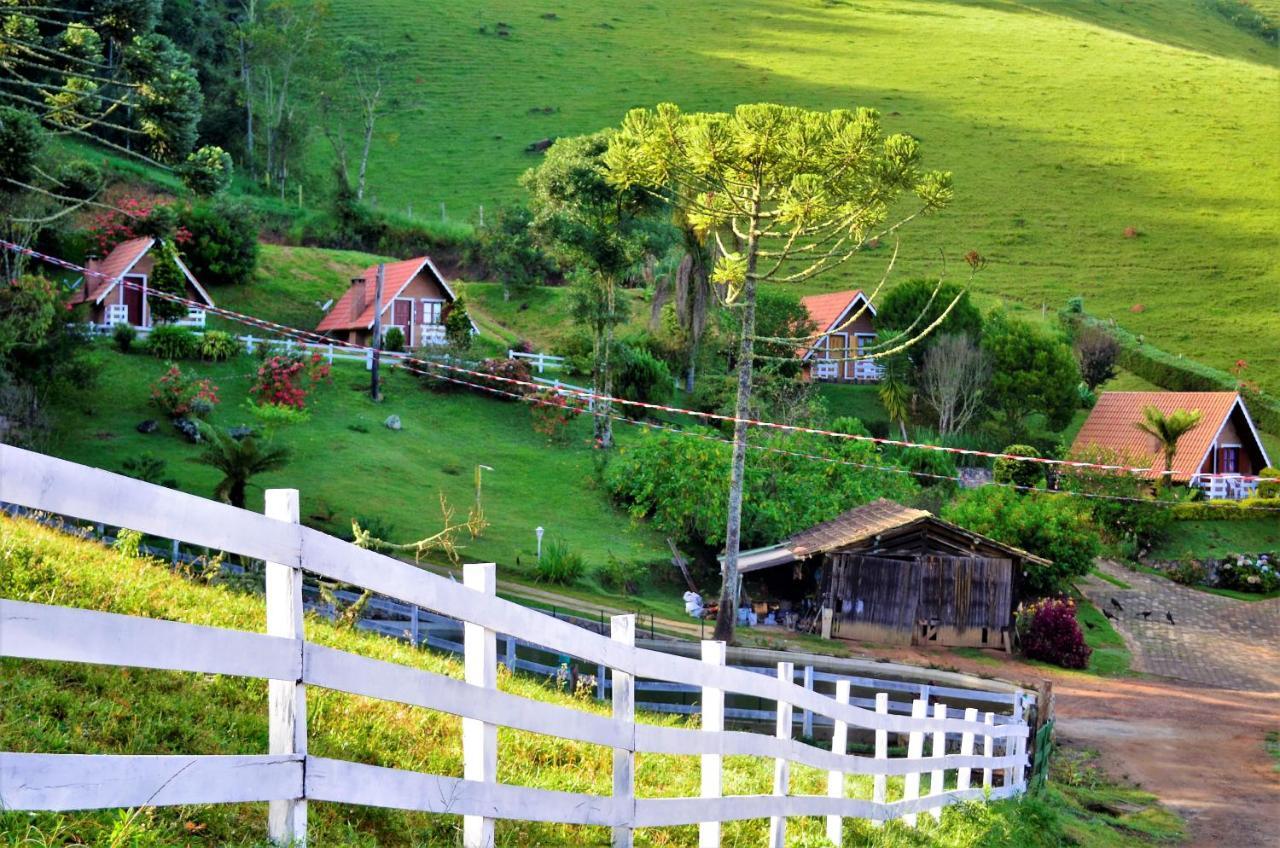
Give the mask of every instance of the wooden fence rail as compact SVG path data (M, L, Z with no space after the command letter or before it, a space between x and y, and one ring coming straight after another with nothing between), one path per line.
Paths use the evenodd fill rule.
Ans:
M255 633L9 600L0 600L0 656L237 675L270 681L270 751L251 756L124 756L0 752L0 807L15 810L59 810L150 805L269 802L269 838L280 844L305 842L308 801L340 802L462 815L467 848L493 845L496 818L612 827L614 845L629 846L633 828L699 824L701 845L718 845L721 822L770 817L770 845L782 846L788 817L826 816L828 832L838 832L842 817L907 820L960 801L1008 797L1023 792L1028 727L1020 714L1004 725L974 711L957 718L916 698L910 717L889 712L887 696L877 695L874 710L852 702L842 684L837 699L797 684L790 663L779 663L775 678L723 664L723 645L705 642L702 660L636 647L633 615L614 618L610 636L596 633L495 597L494 564L468 564L462 584L297 525L297 491L270 490L264 516L124 477L7 446L0 446L0 501L258 558L266 562L267 633ZM307 642L302 630L302 570L357 586L464 622L464 674L461 680ZM464 777L431 775L312 756L307 752L306 689L310 685L442 711L463 718ZM542 790L497 782L499 725L614 749L614 794L603 796ZM497 638L499 632L602 667L611 675L612 714L607 717L496 690ZM636 798L633 759L637 752L701 756L702 795L690 798ZM636 719L635 679L682 684L700 689L703 729L659 726ZM828 719L839 729L877 731L874 757L817 747L794 737L793 709ZM774 793L760 796L724 796L719 762L724 755L756 756L774 761ZM776 705L775 735L726 729L724 695L756 697ZM828 793L817 797L791 794L788 769L793 762L829 772ZM873 799L846 798L836 778L852 773L878 776ZM888 733L908 737L908 757L888 756ZM883 778L904 777L903 798L887 801ZM965 788L970 769L983 770L983 788ZM945 790L947 772L957 772L956 789ZM921 795L921 774L931 774L929 793ZM982 754L971 753L979 737Z

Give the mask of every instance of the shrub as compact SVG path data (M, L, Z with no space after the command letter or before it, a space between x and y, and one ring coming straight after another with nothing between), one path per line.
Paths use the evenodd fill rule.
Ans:
M597 572L602 584L625 594L632 594L637 591L643 578L648 570L642 563L621 560L609 552L604 565Z
M215 330L205 331L200 341L200 355L203 359L216 362L225 361L241 353L243 347L240 339L227 332Z
M192 417L204 418L210 414L218 403L218 387L208 379L183 371L177 364L171 364L168 370L152 385L151 402L167 416L172 419Z
M1280 469L1269 467L1261 470L1258 475L1261 479L1259 480L1256 493L1256 497L1261 498L1280 498Z
M556 443L562 443L567 440L569 424L582 408L581 402L551 390L546 390L535 393L530 409L533 430Z
M1046 465L1042 463L1021 461L1003 457L994 461L993 478L996 483L1032 488L1044 486ZM1041 454L1035 447L1023 444L1011 444L1000 452L1016 456L1040 458Z
M168 295L179 298L185 298L187 294L187 278L178 264L176 252L169 243L161 243L153 253L155 260L148 281L148 308L153 321L166 323L182 320L188 313L188 308L185 303L160 295Z
M183 225L189 233L189 239L184 245L184 260L194 275L205 286L215 286L249 284L253 281L259 253L257 217L245 203L223 198L191 207L182 214Z
M1255 508L1280 509L1280 498L1265 498L1253 497L1237 501L1221 500L1180 503L1174 506L1171 511L1174 520L1249 520L1269 515L1259 511Z
M296 353L286 355L274 354L260 365L249 393L258 404L284 406L299 411L304 410L309 393L320 382L329 378L331 367L323 362L323 357L318 353L307 354Z
M1082 499L1090 513L1094 524L1111 542L1129 545L1135 557L1152 548L1167 532L1174 517L1169 505L1179 497L1174 490L1160 489L1153 494L1149 481L1121 471L1109 471L1092 468L1064 468L1057 478L1057 485L1064 491L1107 496ZM1104 465L1138 466L1142 462L1108 449L1092 447L1071 454L1070 459Z
M155 357L167 360L182 360L196 357L200 349L200 340L190 328L165 324L161 324L152 328L147 340L147 350Z
M405 348L405 337L403 331L398 327L392 327L384 334L383 349L392 352L403 352Z
M662 403L670 397L673 386L672 376L665 363L643 348L620 344L615 353L614 394L623 399L647 403ZM645 413L644 408L623 405L622 413L632 418L642 417Z
M124 322L119 322L114 325L112 333L113 342L116 348L122 353L129 353L136 338L137 334L136 328L129 324Z
M1217 567L1215 585L1222 588L1251 593L1269 593L1280 589L1280 571L1270 556L1263 555L1256 557L1239 556L1226 558Z
M482 361L476 369L486 375L491 375L493 379L484 376L464 375L460 378L476 385L475 390L487 397L508 400L513 400L512 395L523 397L531 392L531 388L519 382L532 382L532 375L529 364L523 360L500 358L492 358ZM483 387L488 387L494 391L486 391ZM444 376L453 376L446 371Z
M99 253L105 255L119 243L143 236L159 236L171 233L175 243L183 245L190 239L190 233L184 227L177 227L177 214L172 204L167 202L158 202L154 199L127 194L109 193L107 199L110 208L92 215L87 228L89 237Z
M305 410L300 410L290 406L268 403L256 404L246 399L245 406L260 424L269 429L282 425L303 423L310 419L310 413Z
M206 145L189 154L184 162L175 167L175 171L186 187L197 195L210 196L225 190L230 184L233 168L231 155L220 147L213 145Z
M572 551L562 539L553 539L543 546L542 555L537 561L535 569L535 577L538 581L567 585L577 582L585 571L585 562L580 554Z
M1177 583L1190 586L1199 585L1204 582L1208 574L1208 569L1200 561L1189 556L1175 563L1167 569L1168 576Z
M448 306L443 319L446 339L449 346L456 354L464 354L470 349L473 339L473 329L467 307L464 298L460 296Z
M1033 604L1021 612L1018 618L1020 632L1025 627L1022 637L1023 652L1028 658L1042 660L1065 668L1082 669L1087 666L1092 649L1086 645L1082 631L1077 620L1075 604L1071 599L1046 598Z

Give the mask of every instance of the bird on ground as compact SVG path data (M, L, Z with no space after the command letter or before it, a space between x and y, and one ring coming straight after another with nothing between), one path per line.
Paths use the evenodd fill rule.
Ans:
M1106 619L1115 621L1119 619L1109 610L1103 608L1103 614Z
M1110 600L1111 605L1121 612L1123 612L1124 609L1120 602L1113 597Z
M1171 626L1176 624L1173 615L1170 611L1166 611L1166 618Z
M1140 617L1145 620L1149 620L1150 616L1152 615L1152 611L1141 611L1136 617Z

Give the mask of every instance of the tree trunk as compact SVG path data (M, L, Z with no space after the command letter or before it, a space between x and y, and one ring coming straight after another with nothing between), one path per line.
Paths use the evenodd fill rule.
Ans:
M242 509L246 508L246 491L247 481L243 480L235 480L229 490L228 495L231 505Z
M602 284L606 286L605 299L605 318L604 325L598 334L598 348L596 352L596 376L593 388L596 395L612 396L612 384L610 364L610 355L613 342L614 328L615 287L612 279L602 280ZM593 435L597 446L603 449L612 448L612 430L611 403L597 397L594 401L595 414L593 422Z
M755 273L757 261L759 197L753 201L753 212L747 248L748 264L743 294L743 310L739 351L737 396L730 482L726 536L726 549L718 614L713 638L719 641L731 642L736 622L739 578L738 565L748 426L746 422L750 412L754 345L756 288Z
M367 167L374 130L375 118L371 111L366 116L363 145L358 174L357 193L357 201L362 201L365 188Z

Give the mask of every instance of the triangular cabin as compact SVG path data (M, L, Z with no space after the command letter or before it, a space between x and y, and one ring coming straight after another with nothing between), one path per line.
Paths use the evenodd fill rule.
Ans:
M839 382L873 382L882 379L883 368L873 360L860 360L856 358L877 337L873 322L877 311L861 290L848 290L800 298L801 303L818 329L818 337L797 352L804 364L804 373L809 380Z
M1201 488L1212 499L1238 499L1250 496L1257 490L1258 472L1270 465L1269 458L1243 400L1237 392L1103 392L1073 442L1072 453L1078 453L1090 447L1106 449L1127 462L1151 468L1146 474L1154 481L1159 479L1165 469L1161 447L1154 437L1138 429L1145 407L1154 407L1166 415L1178 410L1198 410L1201 414L1200 422L1179 439L1173 465L1172 483Z
M159 245L155 238L140 237L117 244L105 258L90 257L84 266L88 272L76 288L68 302L71 306L88 303L90 308L89 320L91 324L107 329L123 322L141 330L153 327L147 284L156 261L152 251ZM185 279L184 297L212 308L214 302L180 258L175 255L176 262ZM201 328L205 326L206 312L204 308L190 305L186 318L170 323Z
M962 528L926 512L881 498L798 533L773 546L742 552L738 566L744 577L744 592L786 597L817 610L822 636L877 643L1011 648L1014 611L1019 603L1024 569L1051 565L1045 559Z
M406 348L442 345L446 342L444 320L457 297L429 257L423 256L384 265L381 328L383 339L393 326L402 332ZM352 344L368 346L373 338L378 265L372 265L353 280L317 327L317 332ZM472 333L479 332L472 321Z

